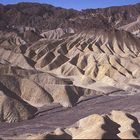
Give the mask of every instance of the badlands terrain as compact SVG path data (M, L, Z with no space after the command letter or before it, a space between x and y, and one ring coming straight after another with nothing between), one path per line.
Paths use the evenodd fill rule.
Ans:
M72 9L65 9L45 4L31 3L21 3L13 5L0 5L0 138L3 139L82 139L135 139L140 138L140 57L140 4L117 7L112 7L101 9L90 9L79 11Z

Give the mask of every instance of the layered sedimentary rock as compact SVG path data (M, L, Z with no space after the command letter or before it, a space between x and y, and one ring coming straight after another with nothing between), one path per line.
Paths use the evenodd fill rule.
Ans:
M1 60L2 64L1 69L2 70L1 75L2 76L1 81L11 90L10 88L14 88L13 92L19 92L16 94L29 103L36 107L46 105L52 102L59 103L66 107L73 106L77 102L80 97L84 95L87 89L95 94L102 91L96 89L95 83L99 82L111 86L124 90L126 90L130 87L129 84L133 79L139 78L139 46L140 40L136 37L131 34L124 31L120 31L115 29L111 30L97 30L90 31L85 31L59 38L47 38L41 39L36 42L27 49L24 54L23 52L16 53L12 50L6 50L4 47L1 53ZM12 69L17 66L20 71L12 73ZM13 81L18 83L18 85L14 85ZM34 72L28 75L29 70L30 71ZM20 89L20 92L14 89ZM54 89L58 89L57 91Z
M140 46L139 25L140 4L134 5L101 9L91 9L79 11L69 9L58 8L50 5L27 3L21 3L14 5L0 5L0 122L22 122L19 130L19 124L13 123L9 125L8 134L14 129L20 134L27 131L36 133L53 129L63 125L62 129L58 129L52 133L38 134L37 139L55 138L82 139L86 139L91 138L95 139L110 138L120 138L124 139L131 138L139 138L139 124L133 116L119 111L114 111L109 115L97 115L96 113L102 114L103 112L107 114L110 110L118 109L134 113L139 117L139 104L134 104L139 101L140 85ZM6 123L0 123L0 134L5 137L5 130L8 124ZM76 126L69 126L77 120ZM69 127L63 129L64 125ZM35 129L30 129L32 125ZM84 118L90 114L91 116ZM67 118L64 117L66 113Z

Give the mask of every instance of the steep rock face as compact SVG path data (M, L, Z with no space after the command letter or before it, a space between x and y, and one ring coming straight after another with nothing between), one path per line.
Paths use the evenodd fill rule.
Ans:
M48 93L42 88L34 82L29 80L30 79L22 79L20 88L21 92L21 97L29 103L34 106L39 107L43 106L44 105L50 104L53 100L50 94Z
M1 96L0 101L0 121L5 122L17 122L25 120L30 119L32 118L34 114L37 110L36 108L30 105L26 102L23 100L18 96L11 91L1 83L0 84L0 98Z

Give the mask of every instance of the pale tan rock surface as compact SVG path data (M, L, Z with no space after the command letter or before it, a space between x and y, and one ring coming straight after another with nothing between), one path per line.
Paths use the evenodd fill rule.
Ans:
M105 30L103 29L97 29L90 31L83 31L79 33L73 33L64 37L62 35L58 40L57 36L63 29L58 29L58 33L53 31L53 34L56 34L53 39L47 38L40 39L34 42L31 46L24 50L18 50L20 51L10 49L2 48L0 52L1 54L0 58L1 66L0 79L1 83L23 100L36 108L39 108L44 106L48 106L56 103L61 105L64 107L71 107L82 101L86 97L92 95L101 95L99 96L107 95L111 96L112 92L117 91L121 91L121 95L125 96L125 94L130 95L134 95L139 93L139 89L135 86L139 86L138 82L135 82L139 79L140 73L139 60L139 55L140 47L139 49L140 40L136 37L129 33L124 31L120 31L116 29ZM135 80L134 85L130 84L130 82ZM15 47L20 47L24 44L19 44ZM6 47L10 47L10 45L6 43ZM112 90L107 90L110 88Z
M36 108L30 105L17 96L11 93L9 93L11 92L5 89L7 88L3 89L4 91L1 90L0 93L0 121L5 122L9 122L9 123L13 122L17 122L25 120L32 118L35 112L37 111Z
M35 139L39 138L43 140L44 139L68 139L139 139L140 137L140 125L137 119L133 116L127 113L120 111L113 111L108 115L102 115L94 114L79 120L79 121L75 123L72 127L69 127L65 129L61 129L59 128L54 131L50 133L35 135L30 136L26 139Z

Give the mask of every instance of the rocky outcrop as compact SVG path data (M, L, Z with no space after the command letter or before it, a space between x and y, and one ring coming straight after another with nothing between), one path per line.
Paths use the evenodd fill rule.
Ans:
M71 127L65 129L61 129L59 128L54 131L50 133L47 133L29 136L27 139L36 139L38 138L43 140L48 139L139 139L140 131L140 125L137 119L133 116L127 113L120 111L112 111L111 114L103 115L94 114L79 120L78 122Z

